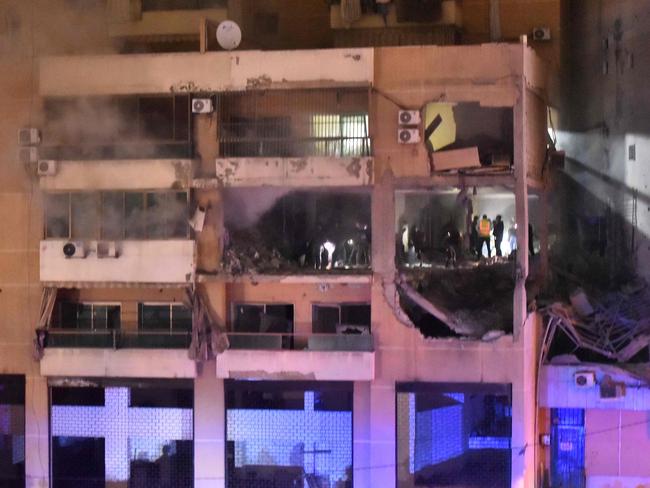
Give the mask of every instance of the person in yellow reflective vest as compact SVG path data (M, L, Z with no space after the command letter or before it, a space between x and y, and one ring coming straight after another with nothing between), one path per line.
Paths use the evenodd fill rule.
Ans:
M478 248L479 252L479 259L482 255L483 243L485 243L487 247L487 254L489 258L491 255L491 247L490 242L491 236L492 224L485 214L484 214L479 222L478 228L479 240Z

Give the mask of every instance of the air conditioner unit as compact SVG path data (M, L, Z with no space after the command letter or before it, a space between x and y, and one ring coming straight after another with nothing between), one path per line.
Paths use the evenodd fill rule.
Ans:
M209 113L213 112L213 106L211 98L196 98L192 100L192 113L198 114Z
M38 144L41 142L40 131L35 128L23 128L19 130L19 144L22 146L28 146Z
M400 128L398 131L398 142L401 144L412 144L420 142L420 134L418 129Z
M18 157L20 162L25 164L34 163L38 162L38 149L35 147L21 147L19 151Z
M67 242L63 247L63 253L66 258L85 258L86 256L83 242L79 242L75 241L76 242Z
M534 41L550 41L551 39L551 31L549 27L537 27L535 28L534 28L532 33L532 37Z
M420 112L416 110L400 110L398 113L398 125L404 125L408 126L413 125L418 125L421 123L421 119Z
M116 242L112 241L98 241L97 244L97 258L117 258L118 256L117 247Z
M38 160L38 167L37 172L39 176L52 176L56 174L57 166L57 162L54 160Z
M592 388L595 384L595 373L591 371L579 371L574 374L574 385L578 388Z

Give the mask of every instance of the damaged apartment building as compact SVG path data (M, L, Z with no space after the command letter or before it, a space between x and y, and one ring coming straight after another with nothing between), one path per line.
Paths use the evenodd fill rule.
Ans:
M414 1L368 2L351 22L346 1L327 3L325 20L332 39L306 42L309 16L296 4L296 17L306 21L281 42L272 36L286 15L253 15L249 2L195 1L199 13L169 7L176 2L107 1L108 37L123 41L121 53L106 45L86 51L72 41L48 52L46 38L35 41L38 55L24 54L31 81L24 86L15 155L6 181L11 188L0 215L25 243L28 264L5 263L17 279L3 283L0 298L7 320L29 322L0 348L0 480L31 487L305 487L314 488L455 486L460 487L533 487L540 478L540 463L554 457L538 442L545 414L538 412L539 350L551 343L535 301L549 270L549 181L555 169L548 142L549 60L557 60L548 45L523 37L536 25L513 27L505 0L499 26L497 2L471 1L487 20L482 23L458 0L426 1L437 15L423 15ZM244 33L241 46L229 52L214 44L216 25L237 15ZM90 23L89 40L101 28ZM487 236L474 234L488 224Z

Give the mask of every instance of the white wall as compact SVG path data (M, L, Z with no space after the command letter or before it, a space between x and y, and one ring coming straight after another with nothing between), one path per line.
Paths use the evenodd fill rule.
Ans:
M194 278L195 255L195 242L191 240L165 240L121 241L117 243L118 258L97 258L96 241L89 241L84 243L86 258L66 258L63 253L63 247L69 240L52 239L40 241L40 282L87 282L101 283L108 282L131 283L190 283Z

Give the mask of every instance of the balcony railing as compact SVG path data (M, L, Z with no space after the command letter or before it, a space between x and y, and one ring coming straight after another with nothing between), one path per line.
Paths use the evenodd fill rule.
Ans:
M60 348L103 348L122 349L131 348L154 349L187 349L191 341L191 332L187 331L151 330L91 330L66 329L48 329L46 332L45 347Z
M228 337L231 349L244 350L292 350L315 351L358 351L369 352L373 351L373 336L369 334L325 334L321 333L305 334L283 333L251 333L229 332Z

